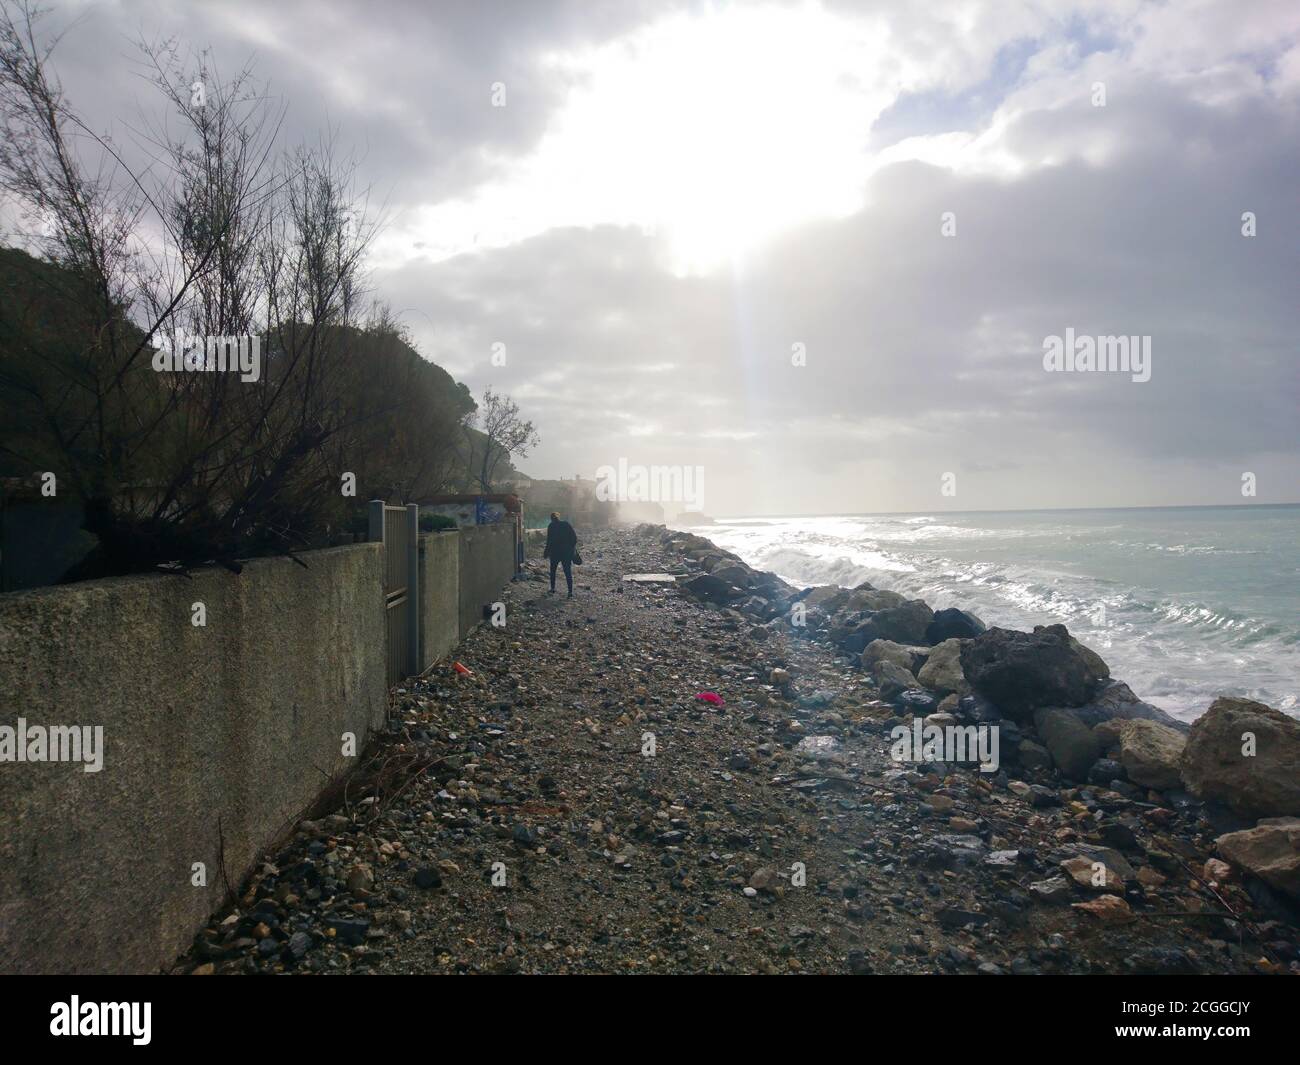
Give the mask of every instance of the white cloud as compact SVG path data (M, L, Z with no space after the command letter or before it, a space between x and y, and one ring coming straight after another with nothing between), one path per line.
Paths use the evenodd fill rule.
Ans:
M393 205L393 220L375 259L377 290L404 315L426 353L478 391L490 384L515 396L543 435L524 467L542 477L618 460L707 467L710 510L878 510L934 507L938 473L958 471L964 507L1230 501L1241 468L1276 486L1300 483L1295 433L1298 248L1294 193L1300 162L1300 10L1292 0L896 3L666 4L652 3L387 4L381 20L359 3L203 6L138 1L91 7L64 45L74 62L61 69L74 102L117 116L133 114L137 86L123 55L142 20L154 31L210 34L227 71L257 46L300 134L312 139L327 118L361 148L361 181ZM1153 335L1156 361L1149 385L1043 375L1041 337L1066 329ZM1259 236L1239 235L1243 210L1258 213ZM507 107L490 107L489 85L506 83ZM957 214L958 236L939 235L943 211ZM806 344L808 366L790 366L791 343ZM491 366L494 342L507 344L507 366ZM1090 102L1096 81L1106 84L1106 107Z

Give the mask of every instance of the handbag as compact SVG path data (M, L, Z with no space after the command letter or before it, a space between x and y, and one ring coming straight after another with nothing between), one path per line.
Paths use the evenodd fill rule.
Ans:
M573 555L573 564L578 565L582 565L583 561L582 557L579 551L575 548Z

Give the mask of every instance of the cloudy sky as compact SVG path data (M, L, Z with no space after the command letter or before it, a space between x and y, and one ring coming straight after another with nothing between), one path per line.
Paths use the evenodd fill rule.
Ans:
M130 45L143 31L209 47L225 71L249 60L288 106L287 138L313 140L327 123L359 151L362 177L388 218L372 260L376 290L400 312L422 351L480 394L489 385L512 395L539 427L543 443L520 465L535 476L570 476L615 463L704 467L705 510L718 515L1242 502L1242 473L1255 473L1260 503L1300 499L1300 6L1292 0L1057 3L608 3L466 0L280 3L129 0L58 3L49 24L70 27L54 59L72 102L104 129L154 105ZM1151 337L1151 375L1044 370L1044 339L1074 334Z

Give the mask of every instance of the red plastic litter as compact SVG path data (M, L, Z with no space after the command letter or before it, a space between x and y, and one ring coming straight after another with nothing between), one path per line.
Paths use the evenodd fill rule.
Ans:
M473 675L471 670L458 661L455 661L453 667L456 672L463 675Z
M725 701L721 696L714 692L708 691L696 693L695 699L709 703L713 705L725 705Z

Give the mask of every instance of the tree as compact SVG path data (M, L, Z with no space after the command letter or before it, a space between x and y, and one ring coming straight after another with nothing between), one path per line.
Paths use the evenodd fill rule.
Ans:
M363 260L379 224L354 186L355 164L328 135L315 145L285 150L277 143L283 115L247 67L223 81L205 53L185 53L172 41L140 42L144 75L179 120L131 131L148 166L133 169L114 140L90 131L64 98L37 30L40 15L25 0L0 0L0 186L27 220L26 242L51 269L27 270L32 284L56 287L54 322L38 313L51 299L0 302L0 399L6 412L0 446L21 468L53 471L84 507L85 525L100 545L79 576L121 574L167 561L236 563L237 557L309 546L345 521L357 498L408 496L447 479L455 438L472 404L464 390L415 353L390 318L362 324L359 312L366 284ZM160 346L180 335L203 340L199 352L226 337L243 337L261 348L258 373L180 372L157 363ZM345 498L340 486L354 473L358 496Z
M463 477L460 444L466 420L475 408L468 391L440 368L419 355L407 331L386 305L376 303L364 328L347 338L345 399L357 423L356 432L340 440L338 463L347 462L365 488L369 497L398 502L414 502L451 489Z
M482 435L478 440L467 433L468 462L478 482L479 489L486 494L492 491L494 474L501 462L511 456L526 457L529 450L541 441L531 421L522 420L517 404L507 396L498 394L488 387L484 395L482 405L468 424Z

